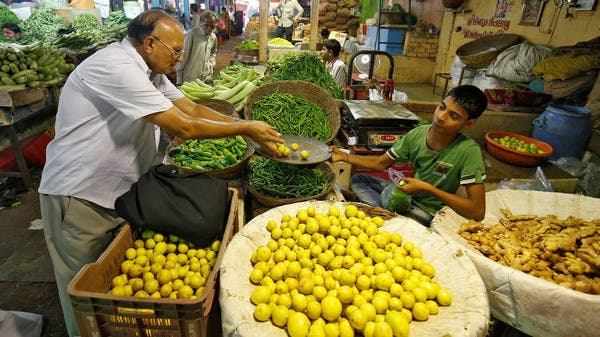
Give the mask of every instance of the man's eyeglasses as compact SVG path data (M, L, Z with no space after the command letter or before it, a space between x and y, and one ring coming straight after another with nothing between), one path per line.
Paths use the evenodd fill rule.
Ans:
M172 53L176 60L183 56L184 51L176 51L175 49L168 45L159 38L157 36L151 35L151 36L163 45Z

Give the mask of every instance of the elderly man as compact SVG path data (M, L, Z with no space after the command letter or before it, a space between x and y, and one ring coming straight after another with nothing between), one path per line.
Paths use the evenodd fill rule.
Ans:
M150 168L157 150L160 128L180 138L216 138L242 134L272 150L274 142L282 142L279 133L271 126L263 122L238 120L192 102L183 96L165 75L174 71L176 62L183 60L184 29L177 19L160 10L151 10L141 14L129 24L127 37L95 53L79 65L70 75L62 90L56 118L56 137L47 147L47 159L39 188L41 212L46 242L53 264L62 307L69 336L79 335L74 315L66 289L68 284L83 265L95 261L112 240L112 232L124 221L114 212L114 201L121 195Z

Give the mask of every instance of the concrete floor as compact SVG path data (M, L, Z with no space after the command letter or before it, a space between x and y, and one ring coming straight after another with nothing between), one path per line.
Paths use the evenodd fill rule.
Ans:
M0 240L0 298L0 310L11 311L24 311L43 315L43 337L66 337L66 332L53 273L52 265L45 244L43 234L39 221L40 216L38 195L36 191L30 191L19 195L19 205L0 210L0 231L4 239ZM433 94L431 85L425 84L397 84L396 88L407 93L410 99L426 101L439 101L441 96ZM233 47L241 42L241 37L235 37L219 46L216 71L229 64L234 54ZM33 168L33 174L36 187L39 182L40 168ZM217 324L220 319L211 320Z

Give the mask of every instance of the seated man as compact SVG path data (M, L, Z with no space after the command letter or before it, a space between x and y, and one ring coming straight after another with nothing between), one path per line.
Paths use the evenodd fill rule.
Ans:
M3 36L9 38L16 39L20 37L21 31L20 27L15 23L5 23L2 28L3 32Z
M412 197L410 208L405 215L414 219L427 226L433 218L433 214L446 205L462 216L480 221L485 215L485 191L484 187L485 169L481 152L478 144L460 132L473 125L487 107L487 99L481 90L471 85L464 85L452 89L435 110L432 124L417 127L410 131L384 154L378 157L353 155L347 154L332 146L332 162L344 161L360 167L381 171L386 169L393 163L403 163L410 162L416 171L414 178L402 178L397 184L397 188ZM384 189L394 183L390 181L367 175L358 174L351 177L350 187L362 202L379 207L390 200L382 200ZM462 197L455 194L461 185L466 188L467 197Z
M321 56L325 63L326 68L341 88L344 88L348 71L347 67L343 61L339 59L339 55L341 51L341 46L339 41L332 39L328 39L324 41L323 48L321 52Z

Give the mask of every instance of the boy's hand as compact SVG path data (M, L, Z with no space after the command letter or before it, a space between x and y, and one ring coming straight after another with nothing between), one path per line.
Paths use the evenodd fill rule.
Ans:
M422 193L426 193L433 186L419 179L405 177L398 181L397 187L407 194L410 195L414 195Z

